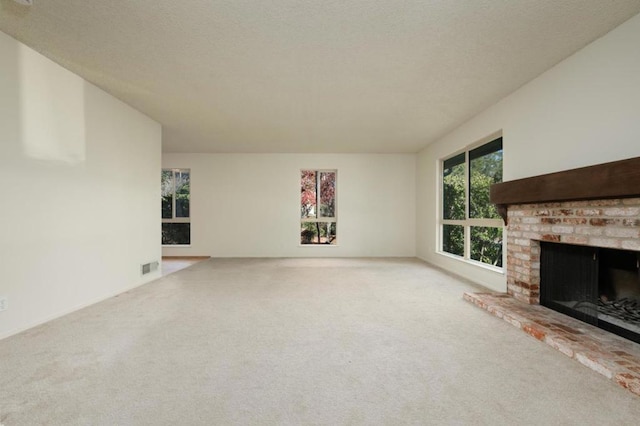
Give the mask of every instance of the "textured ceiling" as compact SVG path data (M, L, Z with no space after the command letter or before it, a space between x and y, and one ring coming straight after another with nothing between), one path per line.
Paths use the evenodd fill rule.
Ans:
M0 0L0 29L162 123L164 152L415 152L639 12L640 0L323 0L189 0L35 0L32 7L21 6L10 0Z

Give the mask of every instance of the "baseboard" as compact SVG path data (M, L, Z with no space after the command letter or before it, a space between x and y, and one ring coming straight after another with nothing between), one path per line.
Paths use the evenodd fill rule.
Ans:
M103 296L100 296L87 302L75 306L29 323L29 325L22 327L0 334L0 340L2 340L59 318L90 306L101 302L151 282L162 277L159 270L150 277L145 277L145 279L135 284L116 291Z
M203 260L210 259L210 256L162 256L163 261L164 260Z

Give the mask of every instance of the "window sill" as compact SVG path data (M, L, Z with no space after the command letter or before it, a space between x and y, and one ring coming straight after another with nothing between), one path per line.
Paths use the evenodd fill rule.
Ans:
M339 245L335 244L300 244L297 246L302 247L339 247Z
M162 245L162 248L188 248L192 246L190 245L180 245L176 244L174 245Z
M498 267L491 265L486 264L481 262L469 259L466 259L460 256L441 251L436 251L436 254L440 255L444 257L465 263L474 266L504 275L506 270L502 267Z

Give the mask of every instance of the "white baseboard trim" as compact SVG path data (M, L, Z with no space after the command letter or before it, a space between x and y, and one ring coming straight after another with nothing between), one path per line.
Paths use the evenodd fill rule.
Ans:
M110 293L80 304L68 309L63 310L54 314L36 320L23 327L17 328L4 333L0 334L0 340L2 340L33 328L77 311L124 293L131 290L160 278L161 278L161 272L159 269L149 277L145 277L142 281Z

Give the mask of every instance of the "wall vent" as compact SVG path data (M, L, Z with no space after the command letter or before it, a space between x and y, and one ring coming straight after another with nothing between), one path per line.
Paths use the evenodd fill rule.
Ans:
M142 264L141 267L141 271L142 275L145 275L158 270L159 265L159 261L154 261L146 264Z

